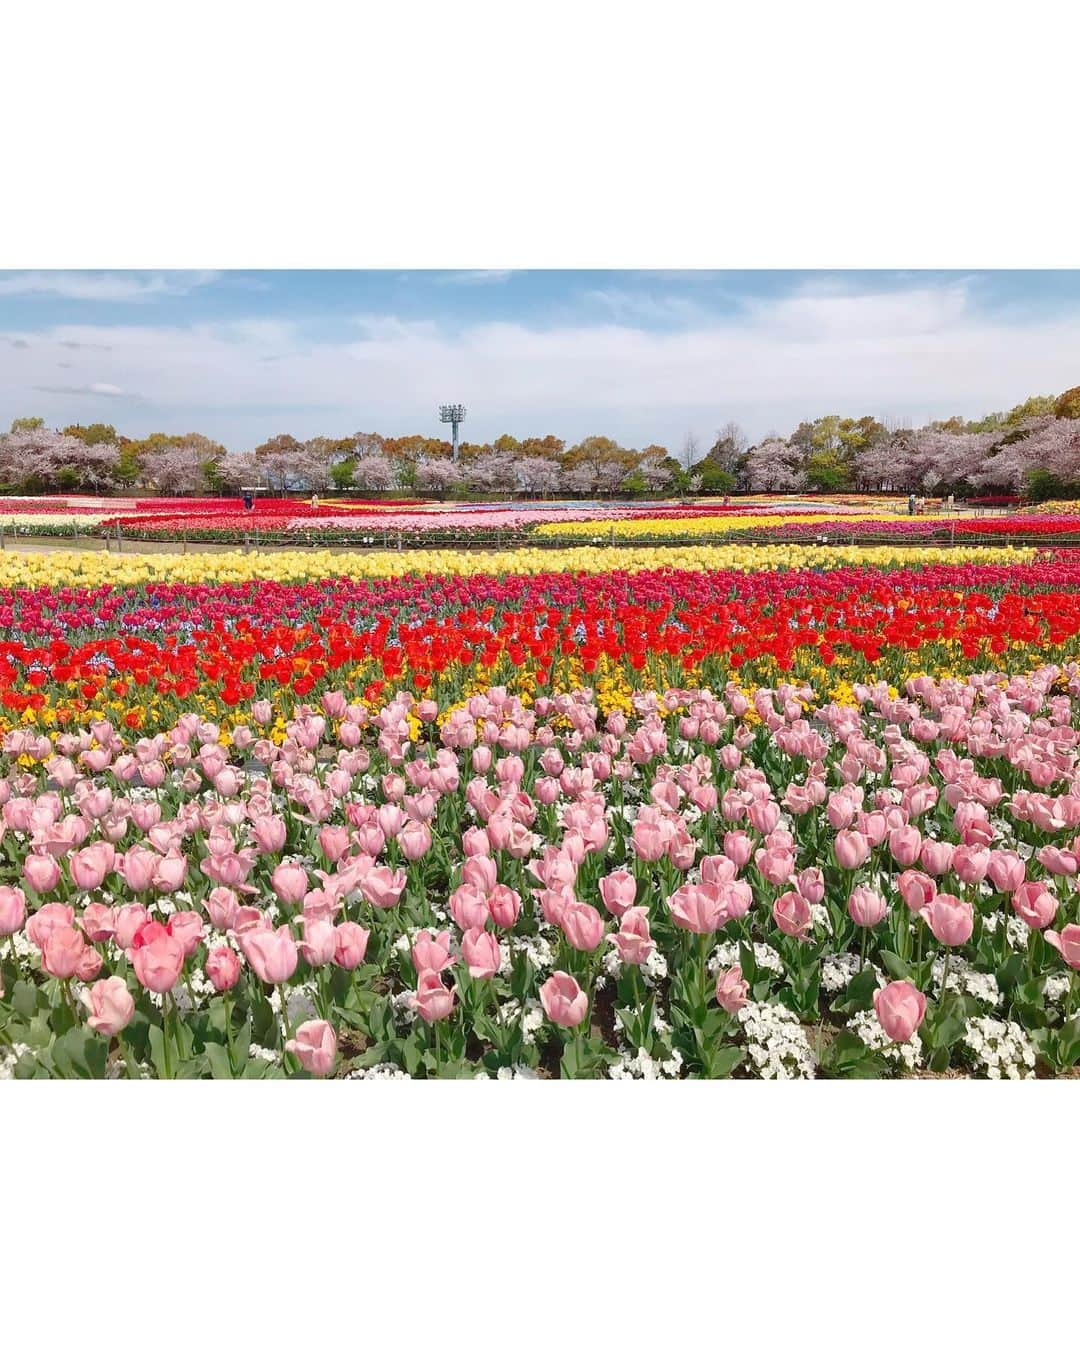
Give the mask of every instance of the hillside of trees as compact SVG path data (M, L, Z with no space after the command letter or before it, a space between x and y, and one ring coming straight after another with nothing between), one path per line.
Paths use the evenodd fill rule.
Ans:
M603 435L589 436L571 446L552 435L521 440L506 434L489 443L462 443L459 463L452 462L450 442L420 435L389 437L373 433L299 440L288 434L277 435L249 452L236 453L198 433L128 438L106 423L50 429L37 417L18 418L0 439L0 493L86 492L100 494L140 491L174 495L236 492L241 486L258 485L272 493L311 492L573 496L764 492L912 491L936 494L1019 493L1031 498L1080 497L1080 385L1059 396L1035 396L1010 410L970 422L956 417L917 428L889 427L875 418L828 415L799 425L789 436L770 435L753 445L735 422L722 427L704 454L691 434L675 453L660 444L632 450Z

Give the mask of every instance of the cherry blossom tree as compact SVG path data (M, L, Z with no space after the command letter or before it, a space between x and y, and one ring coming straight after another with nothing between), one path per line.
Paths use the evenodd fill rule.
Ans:
M416 485L419 490L443 495L449 490L461 485L463 478L460 466L449 459L435 458L423 458L416 463Z
M168 496L193 493L206 489L204 463L195 445L181 444L167 447L145 457L141 469L142 483Z
M360 455L353 464L353 481L359 489L370 491L386 491L395 486L396 480L395 468L384 454L377 452Z
M561 468L556 461L540 456L526 456L517 460L517 470L522 491L534 495L543 495L556 492L560 489L563 476Z
M748 451L747 474L750 490L757 492L784 492L801 490L806 485L806 476L800 462L801 451L778 437L770 437Z
M515 491L519 488L518 460L509 452L494 450L462 462L462 467L466 484L475 490L483 492Z
M986 457L982 470L972 479L978 487L1010 489L1021 491L1027 486L1030 475L1041 471L1066 488L1080 483L1080 420L1056 417L1038 418L1020 429L1024 434L1019 436L1015 433L1004 438L998 437L999 447Z

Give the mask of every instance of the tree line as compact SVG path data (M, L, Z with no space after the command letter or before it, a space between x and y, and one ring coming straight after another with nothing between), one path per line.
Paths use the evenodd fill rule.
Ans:
M689 493L896 491L969 494L980 492L1022 493L1035 498L1080 496L1080 385L1058 396L1036 396L1009 410L972 421L956 417L918 427L889 426L871 415L854 418L832 414L803 422L786 438L772 433L753 445L736 422L725 424L705 452L689 433L676 453L657 443L630 450L608 436L591 435L572 445L553 435L520 440L508 434L486 443L464 442L455 464L450 441L418 435L394 437L362 432L339 438L318 436L302 441L286 433L270 438L250 452L234 453L199 433L128 438L104 422L51 429L38 417L18 418L0 439L0 491L14 493L147 491L167 495L233 493L250 486L272 493L309 492L452 495L602 496Z

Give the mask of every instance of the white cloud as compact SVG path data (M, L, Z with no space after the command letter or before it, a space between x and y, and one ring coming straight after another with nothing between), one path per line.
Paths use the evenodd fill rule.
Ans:
M657 296L618 289L593 289L585 292L583 298L602 307L618 321L630 324L701 324L707 320L709 311L697 302L681 296L669 295Z
M41 384L33 386L34 391L52 394L101 396L108 397L122 397L125 391L118 386L104 382L94 382L80 385L75 384L55 385Z
M27 271L0 277L0 295L13 296L49 295L69 300L128 303L139 303L161 297L185 295L194 289L211 283L218 279L218 272L172 272L147 275L136 273L103 273L48 271Z
M500 284L508 280L513 274L512 269L480 269L478 270L462 270L449 273L439 279L439 284L450 285L477 285Z
M1075 354L1080 348L1080 314L1009 325L980 311L963 281L937 285L916 277L906 290L809 289L723 317L700 315L676 330L652 331L626 318L537 330L511 321L450 328L388 315L359 315L349 336L339 341L312 341L299 326L274 320L178 327L143 325L65 325L41 332L9 332L2 336L31 343L25 351L0 344L0 425L19 415L38 414L57 424L78 420L83 399L125 396L124 431L138 435L154 429L200 429L239 450L283 429L303 436L374 428L393 433L436 428L436 406L457 399L469 406L466 435L480 439L508 430L519 435L551 432L571 438L603 431L638 446L654 440L676 447L690 429L706 444L717 426L734 417L755 437L831 411L923 420L956 412L972 416L1019 402L1031 393L1056 393L1076 382ZM70 362L67 386L53 384L58 360Z

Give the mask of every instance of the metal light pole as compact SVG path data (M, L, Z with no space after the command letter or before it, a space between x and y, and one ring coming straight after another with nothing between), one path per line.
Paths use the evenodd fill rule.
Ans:
M466 418L466 408L462 405L440 405L439 412L440 422L452 424L452 442L453 450L452 454L453 462L457 462L459 457L458 438L458 429L461 422Z

